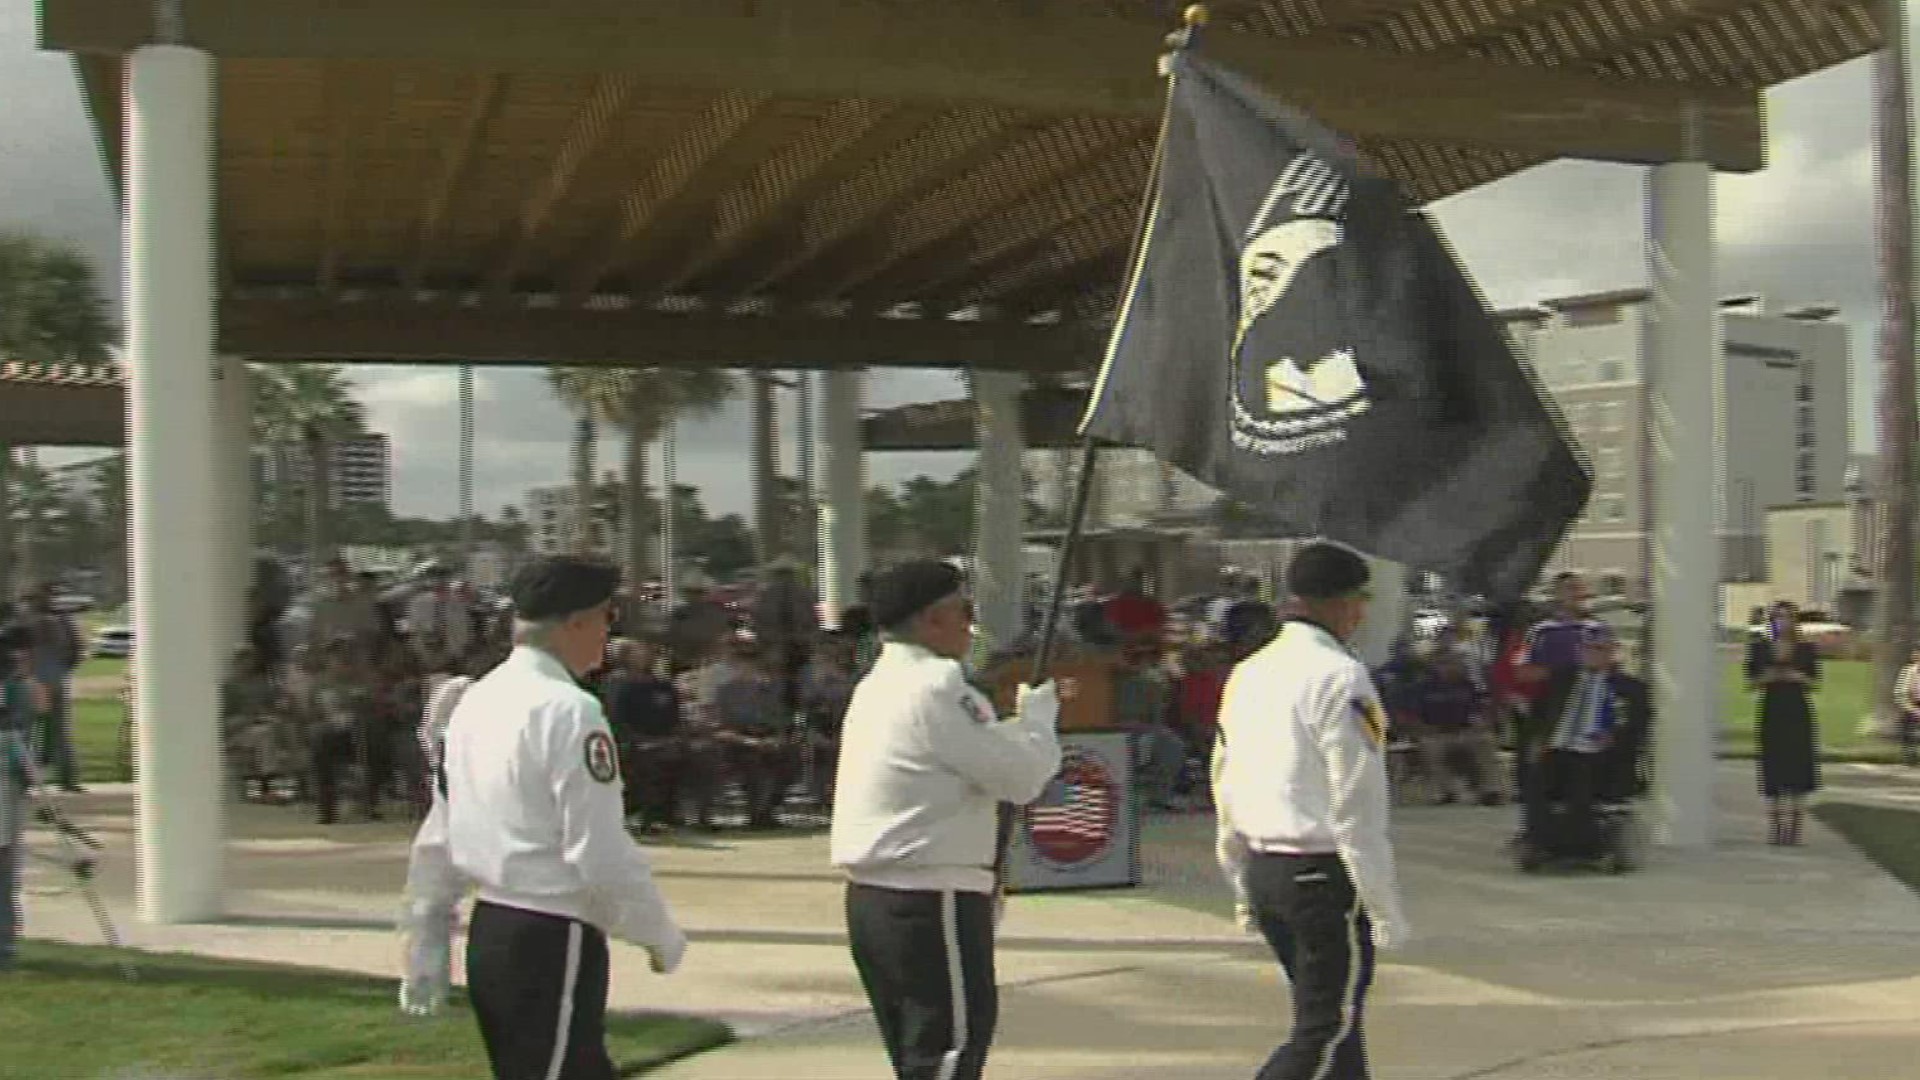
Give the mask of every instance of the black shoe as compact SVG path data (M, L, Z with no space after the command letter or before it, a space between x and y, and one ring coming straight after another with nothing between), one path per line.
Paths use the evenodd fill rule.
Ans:
M1447 793L1440 796L1434 800L1434 806L1446 806L1453 805L1458 801L1456 796L1451 793Z
M1500 807L1505 804L1504 796L1496 792L1488 792L1481 795L1479 803L1482 807L1493 808Z

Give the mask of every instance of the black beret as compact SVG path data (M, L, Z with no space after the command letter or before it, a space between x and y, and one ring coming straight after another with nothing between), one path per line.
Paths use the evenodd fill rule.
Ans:
M1295 555L1287 570L1287 584L1290 592L1303 599L1321 600L1342 597L1364 588L1370 581L1370 570L1364 558L1347 546L1324 541L1317 541L1307 545Z
M959 570L942 560L919 560L896 565L878 576L872 584L871 612L875 624L883 628L898 628L923 610L961 590L964 578Z
M619 568L602 561L574 556L541 557L522 567L514 576L509 589L517 618L528 621L542 621L563 618L592 608L612 598L622 581Z

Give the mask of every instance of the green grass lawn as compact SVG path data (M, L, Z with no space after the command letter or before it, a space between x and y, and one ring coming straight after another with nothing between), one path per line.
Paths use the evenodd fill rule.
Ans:
M104 948L25 941L17 970L0 978L0 1077L6 1080L154 1076L198 1080L457 1080L489 1075L482 1044L462 996L440 1017L419 1020L398 1013L394 980L173 954L136 954L139 981L127 984L117 972L115 954ZM728 1030L716 1023L682 1016L609 1016L607 1043L623 1077L730 1041Z
M1816 818L1835 830L1869 859L1913 890L1920 891L1920 813L1885 806L1840 802L1822 802L1813 806L1810 811Z

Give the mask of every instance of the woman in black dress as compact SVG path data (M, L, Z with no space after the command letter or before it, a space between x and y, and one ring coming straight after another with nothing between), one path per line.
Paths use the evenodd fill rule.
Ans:
M1759 776L1761 791L1769 802L1772 845L1799 845L1805 796L1819 787L1818 767L1811 693L1821 678L1816 646L1799 638L1797 609L1791 602L1780 601L1770 609L1767 633L1754 639L1749 648L1746 669L1748 685L1758 693Z

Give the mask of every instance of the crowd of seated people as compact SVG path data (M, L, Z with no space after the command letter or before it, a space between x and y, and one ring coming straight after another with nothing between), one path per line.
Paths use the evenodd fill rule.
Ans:
M787 678L786 653L765 646L751 630L729 630L719 640L676 659L649 639L615 639L604 674L594 680L621 755L629 818L647 829L713 828L727 794L737 790L748 828L778 828L797 797L820 812L830 807L840 725L856 678L854 641L840 632L821 632L793 678Z

